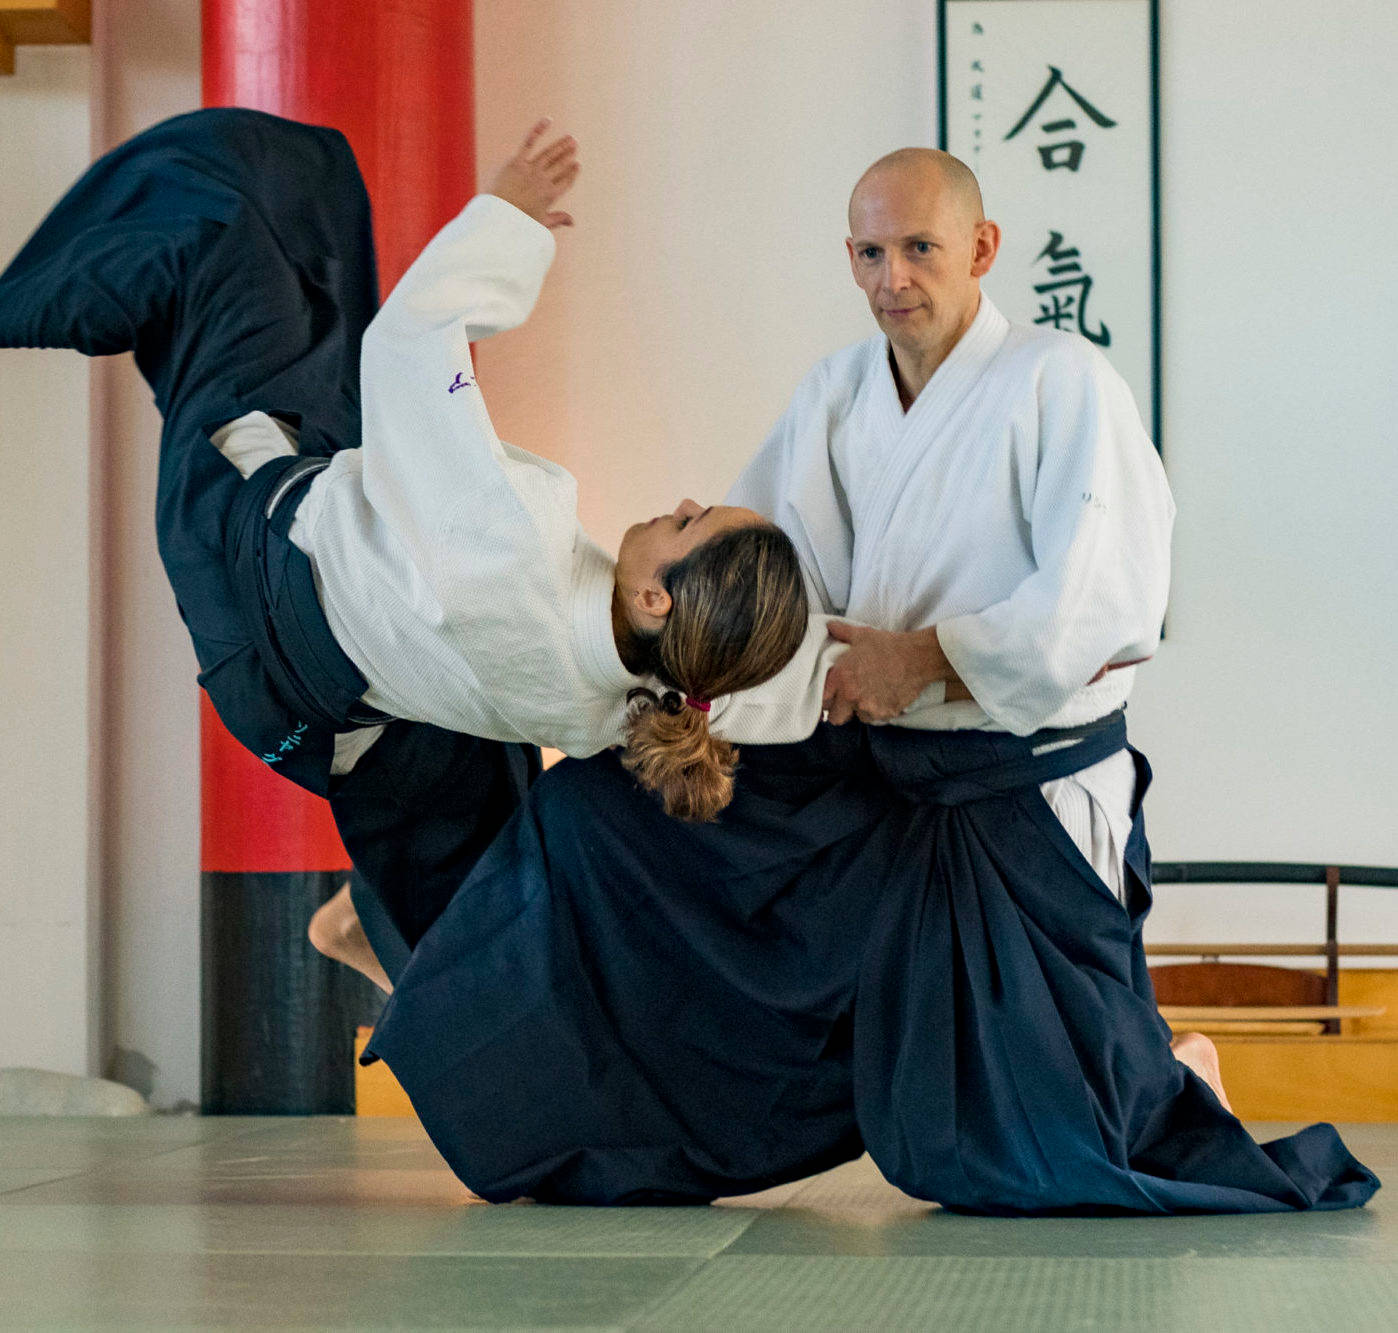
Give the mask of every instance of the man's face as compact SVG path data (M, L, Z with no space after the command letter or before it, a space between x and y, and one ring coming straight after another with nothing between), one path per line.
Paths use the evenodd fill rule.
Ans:
M936 170L893 168L877 171L860 184L850 204L851 235L846 242L854 278L866 296L877 323L896 349L916 356L945 355L973 321L979 304L979 279L993 261L995 248L984 230L995 226L971 218Z

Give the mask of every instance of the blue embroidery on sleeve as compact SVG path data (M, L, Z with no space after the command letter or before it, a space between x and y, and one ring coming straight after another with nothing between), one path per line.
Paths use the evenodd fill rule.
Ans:
M289 753L301 744L305 733L308 729L308 724L300 722L295 729L280 742L274 751L263 753L260 757L266 764L271 765L281 762L285 754Z
M448 387L448 393L453 394L460 389L474 387L476 382L474 378L465 376L463 372L458 372L453 383Z

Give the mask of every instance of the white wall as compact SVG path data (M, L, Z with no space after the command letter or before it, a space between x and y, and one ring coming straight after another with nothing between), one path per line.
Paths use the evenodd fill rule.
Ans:
M1165 457L1181 510L1168 641L1133 705L1132 723L1160 774L1149 813L1159 856L1329 861L1398 865L1398 590L1398 451L1394 440L1398 415L1398 247L1391 225L1398 212L1398 8L1377 0L1275 6L1261 23L1252 7L1194 3L1164 5L1163 77ZM1217 897L1221 890L1165 892L1155 932L1193 931L1196 937L1314 937L1323 927L1319 893L1293 890L1291 917L1273 920L1259 895ZM1398 892L1356 891L1341 895L1341 927L1347 937L1398 940Z
M1132 730L1160 774L1149 807L1159 857L1335 858L1397 865L1397 698L1387 678L1398 651L1394 601L1397 395L1391 370L1398 263L1392 238L1398 9L1374 0L1327 6L1276 0L1263 24L1201 0L1171 0L1163 19L1166 458L1181 507L1171 635L1132 700ZM480 349L482 380L505 438L562 460L580 476L585 522L608 544L634 515L722 493L813 359L870 328L842 256L844 196L863 164L892 145L935 141L933 0L643 4L641 0L476 0L481 179L540 110L580 136L584 166L558 263L534 322ZM0 353L0 734L0 1062L94 1068L96 970L86 964L90 887L101 879L105 926L105 1059L164 1104L198 1097L198 821L193 660L157 562L150 526L157 426L145 389L124 358L95 367L93 467L81 446L88 422L83 363L60 353ZM0 250L10 253L88 158L88 59L96 91L94 136L99 148L198 101L197 7L182 0L110 0L97 6L99 52L21 50L19 75L0 85ZM1311 937L1321 925L1313 894L1278 912L1228 893L1163 891L1157 935ZM1398 939L1398 894L1350 896L1342 920L1349 937ZM86 685L89 659L103 678L100 697ZM88 519L99 560L89 576Z
M97 700L89 685L91 592L89 534L88 365L72 352L0 351L0 627L0 998L0 1065L36 1065L82 1075L97 1060L97 978L90 938L97 919L91 859L96 823L89 817L90 735L98 727ZM0 253L8 259L37 225L50 201L88 162L88 52L84 49L20 49L14 75L0 82Z
M198 1097L199 972L197 715L193 657L155 552L152 519L159 418L129 356L89 362L75 353L0 351L0 620L0 1012L0 1065L31 1064L67 1072L115 1074L167 1105ZM6 261L92 157L148 124L198 104L198 7L183 0L98 0L92 48L19 48L16 75L0 87L0 253Z
M199 911L200 895L197 664L156 552L153 519L160 418L130 356L95 362L93 448L107 475L104 544L107 576L102 639L105 720L102 749L103 897L106 947L104 1073L131 1084L163 1106L199 1100L200 960ZM199 7L184 0L106 0L95 9L92 149L96 155L165 117L199 106Z

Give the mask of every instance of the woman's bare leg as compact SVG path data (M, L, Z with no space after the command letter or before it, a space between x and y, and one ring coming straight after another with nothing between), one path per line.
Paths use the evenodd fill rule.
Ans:
M1224 1090L1216 1045L1206 1036L1198 1032L1181 1033L1173 1039L1171 1045L1175 1058L1199 1076L1217 1096L1225 1110L1233 1110Z
M386 993L392 993L392 984L374 953L357 915L350 894L350 886L347 881L339 891L313 914L308 927L308 938L317 951L360 972Z

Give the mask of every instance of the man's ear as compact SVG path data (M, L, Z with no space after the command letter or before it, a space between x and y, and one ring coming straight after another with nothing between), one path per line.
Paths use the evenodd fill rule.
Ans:
M847 236L844 241L850 265L851 273L857 285L859 285L859 276L856 268L855 255L852 238Z
M646 616L663 621L668 615L672 607L672 600L669 593L659 581L652 579L642 584L635 593L634 601L638 611Z
M976 278L984 277L990 270L997 256L1001 241L1001 231L997 223L987 220L977 225L973 255L971 275Z

